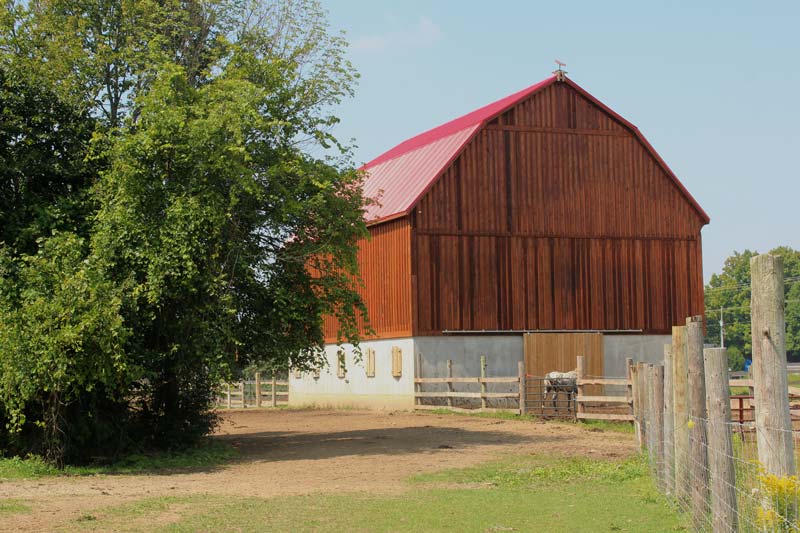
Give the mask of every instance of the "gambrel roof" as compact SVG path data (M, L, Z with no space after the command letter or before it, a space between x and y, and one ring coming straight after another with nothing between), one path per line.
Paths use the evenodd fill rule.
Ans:
M365 217L368 224L374 224L407 215L417 202L442 174L479 130L493 119L526 98L558 81L555 75L536 84L409 139L403 142L372 160L361 168L368 173L363 186L365 197L377 199L379 203L366 208ZM562 75L562 80L633 133L675 183L686 198L696 210L705 223L709 222L708 216L635 126L617 114L571 80Z

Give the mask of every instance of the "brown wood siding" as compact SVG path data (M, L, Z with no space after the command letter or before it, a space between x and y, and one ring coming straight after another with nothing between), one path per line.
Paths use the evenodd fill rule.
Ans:
M544 378L547 373L555 371L566 372L576 370L577 362L577 356L582 355L585 359L585 377L604 377L604 358L603 335L598 333L534 333L523 335L524 354L527 375Z
M520 103L479 132L417 205L412 215L414 228L413 269L415 276L415 334L432 335L447 330L526 330L565 329L642 330L649 333L667 333L689 315L702 313L701 216L651 154L627 128L565 84L554 84Z
M370 323L376 334L369 338L389 338L410 336L412 331L411 314L411 268L410 253L411 232L408 217L370 227L371 239L359 241L358 261L364 287L360 292L367 306ZM333 317L324 317L324 334L328 343L336 342L337 323ZM360 322L363 334L364 322Z
M434 335L446 330L642 330L649 333L668 333L672 325L682 323L687 315L703 313L702 280L699 268L700 242L691 240L647 239L612 239L463 236L459 237L419 234L417 238L417 277L418 291L416 313L417 335Z

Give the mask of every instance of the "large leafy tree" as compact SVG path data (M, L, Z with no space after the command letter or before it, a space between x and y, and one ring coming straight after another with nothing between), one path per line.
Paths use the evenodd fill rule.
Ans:
M0 419L17 436L0 444L14 450L47 448L51 457L78 456L114 437L121 444L182 445L209 431L215 420L209 409L214 386L236 364L267 361L274 367L317 365L322 342L322 315L336 315L342 340L359 341L355 318L366 311L355 289L358 282L355 242L366 234L359 174L350 166L349 151L331 134L332 106L351 93L356 74L344 58L344 40L329 33L323 12L316 2L269 3L238 1L41 0L5 8L0 61L24 73L30 87L49 87L46 98L61 105L88 126L65 139L77 142L76 165L61 181L81 177L79 185L68 187L66 196L83 207L72 227L34 226L24 251L4 245L0 327L1 380L23 390L17 378L29 369L9 353L32 354L40 371L16 400L1 396ZM86 305L79 308L62 293L66 283L80 281ZM60 363L69 379L47 381L45 373ZM26 317L38 317L47 328L14 326ZM91 422L106 418L125 422L99 429ZM43 199L45 211L55 202Z
M713 274L705 289L705 304L708 323L707 340L718 344L720 340L720 315L724 320L725 344L728 348L732 366L737 367L742 363L744 358L750 358L752 353L750 310L750 259L759 253L754 251L746 250L742 252L736 252L726 259L721 273ZM800 360L800 252L789 247L782 246L771 250L770 254L781 256L784 263L786 328L787 357L792 360Z

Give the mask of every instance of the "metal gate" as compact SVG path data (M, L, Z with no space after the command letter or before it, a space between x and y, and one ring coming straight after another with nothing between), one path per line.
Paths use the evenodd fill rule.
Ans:
M528 375L526 378L526 394L525 398L526 414L548 418L574 419L576 415L576 405L575 398L567 393L562 391L556 393L554 398L551 392L545 399L545 393L546 389L544 377L532 376Z

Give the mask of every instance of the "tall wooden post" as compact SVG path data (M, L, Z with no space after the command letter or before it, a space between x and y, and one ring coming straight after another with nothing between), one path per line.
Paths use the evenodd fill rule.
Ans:
M647 364L643 362L637 362L636 367L636 376L637 376L635 388L636 392L636 397L640 403L639 414L640 426L639 424L640 435L639 439L642 447L647 447L647 434L648 430L647 425L647 414L648 410L646 389L645 388L646 370Z
M709 452L712 526L714 531L734 531L738 530L735 468L733 454L734 454L731 428L728 422L731 416L729 387L728 360L725 348L706 348L704 352L704 360L706 384L706 393L708 416L708 448Z
M653 405L654 403L654 365L650 364L645 364L644 392L647 399L646 402L647 410L645 419L646 421L646 432L648 452L655 467L657 461L656 452L654 424L654 418L655 418Z
M260 372L255 372L255 403L257 408L261 408L261 387Z
M666 477L664 443L664 367L659 365L653 367L651 406L653 424L652 427L654 449L656 462L657 479L659 488L664 491Z
M577 356L576 366L577 380L577 389L576 410L579 415L585 413L585 404L580 400L582 400L584 388L581 382L585 377L585 356Z
M277 407L277 380L275 375L274 372L272 376L271 387L271 404L272 408Z
M780 257L764 254L751 258L751 322L753 357L752 371L754 384L755 418L759 460L767 473L782 476L795 475L795 467L791 423L787 390L784 299L783 261Z
M626 395L628 403L629 414L633 416L634 414L633 394L632 381L632 373L633 363L632 358L625 358L625 364L626 378L627 382Z
M452 364L452 359L447 359L447 377L452 379L453 375ZM451 394L454 392L454 389L452 381L447 381L447 387L448 393ZM448 407L453 407L453 400L452 396L447 396L447 403Z
M243 376L239 384L241 401L241 406L243 409L246 408L245 393L246 389L245 388L245 380Z
M227 400L226 405L227 403L227 408L230 409L232 408L232 387L231 383L228 383L226 392L227 396Z
M692 510L694 526L698 531L706 525L708 506L708 464L706 430L706 413L705 374L703 356L703 316L693 316L686 319L686 336L688 369L689 405L689 418L691 422L689 432L690 440L689 455L692 485Z
M675 481L674 466L674 404L673 367L672 346L668 344L664 345L663 396L664 413L663 418L664 473L664 489L667 495L672 495L674 492Z
M480 385L481 399L481 408L486 410L487 406L487 401L486 396L487 390L487 386L484 380L486 377L486 370L487 366L486 361L486 355L482 354L480 357L480 373L481 381Z
M675 494L679 501L685 503L689 503L688 472L689 431L688 424L689 419L688 408L688 363L686 349L686 326L673 326L672 330L673 380L674 439L675 479Z
M638 394L638 366L632 364L627 371L630 378L631 396L634 421L634 428L639 448L642 449L644 445L642 438L643 437L641 415L642 411L641 401Z
M519 361L518 364L519 386L519 399L520 415L526 415L526 378L525 365L524 361Z

